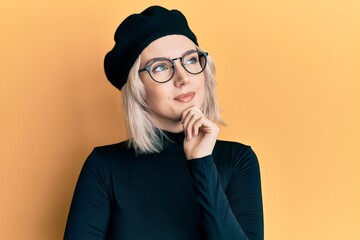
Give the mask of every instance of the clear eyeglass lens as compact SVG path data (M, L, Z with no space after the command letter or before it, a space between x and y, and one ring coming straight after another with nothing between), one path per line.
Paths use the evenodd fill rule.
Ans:
M172 61L168 59L161 59L163 60L158 60L152 63L149 73L150 73L152 78L156 81L161 82L165 82L171 79L173 75L174 71L174 66ZM182 57L182 64L183 66L186 70L187 71L192 74L197 74L201 73L204 69L206 64L206 56L201 52L194 51L187 54Z
M173 63L169 60L163 59L165 60L158 60L154 62L151 66L150 71L150 73L154 80L158 81L159 82L163 82L169 80L172 76L174 69Z
M205 55L200 52L192 52L183 57L183 65L188 72L192 74L197 74L201 72L202 72L205 66L205 62L206 60Z

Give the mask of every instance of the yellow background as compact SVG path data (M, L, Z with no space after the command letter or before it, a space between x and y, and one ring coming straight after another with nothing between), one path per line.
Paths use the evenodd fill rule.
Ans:
M94 146L125 140L124 121L117 90L108 83L103 72L103 56L113 45L113 34L120 21L131 13L138 12L155 3L171 8L178 8L186 15L199 40L200 46L211 54L217 66L218 98L224 119L229 127L223 128L219 138L235 140L251 145L257 153L261 165L265 221L265 235L267 240L340 239L360 239L360 142L360 0L305 0L211 1L207 0L149 1L97 1L1 0L0 7L0 210L0 239L38 240L61 239L75 184L82 164Z

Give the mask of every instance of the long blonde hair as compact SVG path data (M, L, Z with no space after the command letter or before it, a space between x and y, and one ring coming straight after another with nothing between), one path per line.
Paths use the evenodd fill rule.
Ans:
M165 135L161 130L156 128L151 121L148 113L150 109L149 108L145 101L146 94L145 91L144 86L139 76L138 72L140 65L141 56L139 56L130 70L127 82L122 89L122 98L126 124L129 138L128 147L133 148L137 154L155 153L163 151L163 140ZM210 56L207 56L207 64L204 70L205 80L205 97L203 109L204 115L209 119L218 124L225 125L220 115L216 97L215 66Z

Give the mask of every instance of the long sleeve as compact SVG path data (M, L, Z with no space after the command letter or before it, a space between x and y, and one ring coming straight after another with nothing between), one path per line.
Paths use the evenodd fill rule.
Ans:
M229 163L228 169L220 173L230 175L227 177L222 177L228 179L226 189L222 185L222 181L212 155L207 156L189 161L189 168L194 180L194 186L198 202L200 206L202 214L202 221L205 231L207 240L263 240L263 216L261 186L259 164L256 155L249 146L240 154L234 154L236 158L231 161L222 158L227 157L226 154L217 154L219 165L223 162Z
M96 240L105 239L108 227L110 214L109 185L104 174L106 167L102 161L101 162L95 150L93 151L87 159L81 171L75 190L66 226L64 238L66 240Z

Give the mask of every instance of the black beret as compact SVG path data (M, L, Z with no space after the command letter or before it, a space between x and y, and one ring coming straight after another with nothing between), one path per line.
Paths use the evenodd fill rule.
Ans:
M105 55L104 64L105 73L108 79L114 86L120 90L126 82L128 77L129 71L140 54L149 44L155 40L164 36L175 34L184 35L198 45L196 36L191 30L184 15L179 10L171 10L158 6L151 6L139 14L133 14L127 17L119 26L116 31L114 36L115 44L112 50Z

